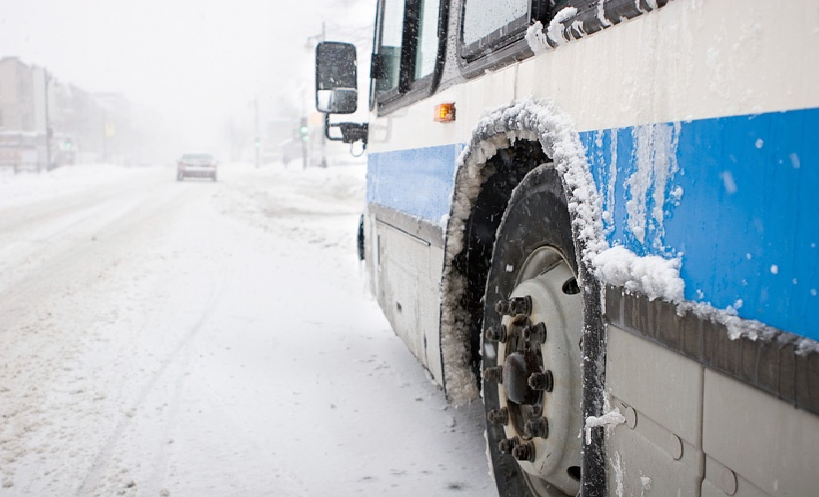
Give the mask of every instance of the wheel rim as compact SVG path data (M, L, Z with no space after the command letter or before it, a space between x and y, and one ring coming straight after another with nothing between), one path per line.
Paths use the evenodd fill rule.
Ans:
M559 251L546 245L533 251L519 268L509 300L499 302L495 310L503 315L500 329L487 330L485 339L497 342L497 367L487 371L485 379L498 381L499 410L488 413L491 419L504 425L505 439L500 442L500 450L516 459L526 482L534 494L540 496L555 495L555 489L570 495L576 494L580 484L581 446L578 436L582 425L581 402L581 344L583 316L583 298L571 267ZM511 272L516 268L506 267Z

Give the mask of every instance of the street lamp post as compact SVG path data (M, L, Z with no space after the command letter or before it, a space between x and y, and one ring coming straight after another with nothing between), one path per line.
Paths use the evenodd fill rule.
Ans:
M259 97L257 93L255 100L255 138L254 142L255 154L255 167L258 168L260 167L260 156L261 152L260 133L260 126L259 103Z
M44 78L44 93L45 91L44 99L45 121L45 137L46 159L46 171L50 170L51 164L51 145L52 129L50 124L49 107L49 74L47 68L43 68Z
M319 43L325 41L326 37L325 22L322 22L322 29L320 34L309 37L308 40L307 46L312 49ZM323 131L320 135L321 161L321 167L327 167L326 156L326 141L325 134Z

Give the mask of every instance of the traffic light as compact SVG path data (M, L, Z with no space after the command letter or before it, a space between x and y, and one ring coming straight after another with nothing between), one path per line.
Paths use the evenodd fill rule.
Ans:
M258 137L256 137L254 141L254 146L257 150L258 149L261 147L260 138Z
M305 142L308 141L308 133L309 129L307 125L307 120L306 118L302 118L299 130L300 134L301 140Z

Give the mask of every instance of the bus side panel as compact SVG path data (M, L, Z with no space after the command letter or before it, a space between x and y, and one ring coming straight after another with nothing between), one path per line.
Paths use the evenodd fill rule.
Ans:
M430 371L438 384L442 381L438 326L438 314L429 310L440 308L440 294L437 283L432 276L440 275L440 269L443 259L443 250L409 235L404 231L379 221L376 216L375 224L377 235L380 264L376 267L379 289L377 299L394 331L405 343L410 350Z
M369 154L367 202L372 245L368 266L374 276L374 289L380 306L397 334L432 374L437 383L443 384L440 345L440 281L444 255L442 229L448 216L455 161L461 147L452 145L405 151L374 153Z

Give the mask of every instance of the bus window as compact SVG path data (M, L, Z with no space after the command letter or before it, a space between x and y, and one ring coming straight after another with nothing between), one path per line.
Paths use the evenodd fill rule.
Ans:
M382 67L377 83L377 90L382 93L397 88L399 83L402 39L405 4L405 0L385 0L384 5L382 25L381 40L378 52Z
M438 35L439 13L439 2L435 0L422 0L419 12L419 26L417 44L415 57L414 80L420 79L433 73L436 64L439 41Z
M529 16L530 0L466 0L464 6L462 32L462 40L467 53L471 54L482 49L486 45L503 38L507 38L512 34L516 34L528 25Z

